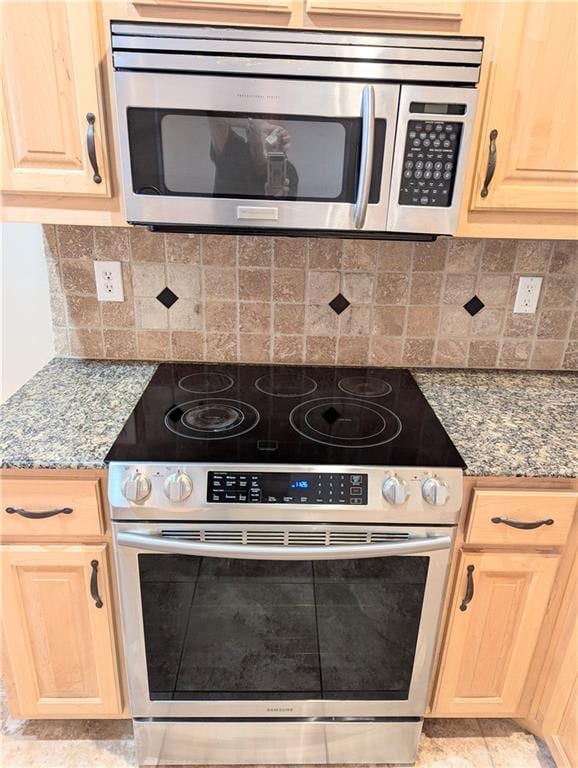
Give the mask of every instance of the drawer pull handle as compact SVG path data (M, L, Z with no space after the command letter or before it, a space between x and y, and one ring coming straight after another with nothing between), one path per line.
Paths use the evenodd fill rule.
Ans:
M469 565L467 568L467 580L466 593L461 603L460 607L460 611L466 611L468 605L473 598L474 594L474 581L473 579L474 565Z
M86 116L86 119L88 124L86 140L87 142L87 149L89 158L93 171L93 179L94 183L99 184L103 181L99 171L95 143L95 137L94 126L96 118L94 114L89 112Z
M498 134L498 130L494 129L490 133L489 137L490 139L488 160L486 174L481 192L481 197L484 198L488 196L489 191L489 187L495 172L497 160L497 154L496 141Z
M499 517L494 517L490 521L495 524L503 524L513 528L525 530L531 530L536 529L544 525L550 526L554 524L554 520L550 518L533 522L521 522Z
M98 591L98 560L95 559L91 561L92 572L91 576L90 585L90 590L91 596L95 603L96 608L103 608L103 603Z
M74 510L68 507L40 512L36 512L10 507L8 507L4 510L9 514L15 514L28 519L43 519L52 517L61 514L71 514Z

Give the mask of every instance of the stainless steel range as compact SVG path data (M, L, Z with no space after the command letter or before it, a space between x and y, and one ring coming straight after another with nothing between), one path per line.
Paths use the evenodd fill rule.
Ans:
M428 696L431 669L454 529L461 503L463 461L409 373L402 370L205 365L161 365L109 454L109 493L119 578L130 696L139 760L142 765L199 764L411 763L415 756Z

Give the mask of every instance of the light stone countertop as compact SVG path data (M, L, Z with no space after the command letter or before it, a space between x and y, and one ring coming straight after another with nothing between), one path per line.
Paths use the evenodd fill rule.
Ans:
M466 475L485 476L574 477L578 476L578 374L566 373L415 369L411 372L467 464ZM94 361L55 358L0 407L0 461L3 468L104 468L104 458L157 367L154 363Z
M104 467L104 458L133 409L157 367L153 364L127 362L95 361L55 358L42 369L0 407L0 465L4 468L67 468L100 469Z

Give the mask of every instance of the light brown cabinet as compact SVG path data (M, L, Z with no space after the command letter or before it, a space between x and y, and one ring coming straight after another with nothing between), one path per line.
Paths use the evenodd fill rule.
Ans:
M448 715L481 716L513 716L519 713L519 703L557 569L559 556L541 553L468 553L461 553L454 597L451 605L448 632L443 651L440 682L437 692L435 710Z
M46 1L2 3L4 153L2 162L3 220L102 225L126 224L120 192L118 153L115 145L114 102L109 33L110 19L354 30L382 32L479 35L485 37L479 104L457 235L466 237L575 238L578 206L578 163L576 41L576 3L497 0L215 0L69 0L59 3ZM87 142L89 113L94 114L94 142L101 183L96 185ZM491 180L487 169L496 161Z
M19 715L27 717L102 717L118 715L123 708L120 698L109 580L108 545L104 544L74 545L11 544L2 546L3 595L1 608L6 650L9 657L13 682L17 697Z
M3 95L2 116L4 133L1 188L4 192L40 195L64 195L106 197L110 195L104 117L100 84L99 63L101 56L97 18L97 6L94 0L55 2L38 2L2 3L2 85Z
M568 612L575 584L569 576L570 566L576 555L576 514L578 484L574 480L466 478L463 510L456 537L456 549L451 567L444 627L440 635L437 667L430 714L437 717L516 717L530 721L536 717L536 699L553 685L553 673L542 674L544 662L550 652L552 632L559 613ZM556 727L563 730L562 717L558 706Z
M466 0L309 0L305 0L306 22L321 26L363 28L370 32L400 30L420 32L459 32L466 10Z
M578 133L577 110L578 76L576 65L576 27L578 14L576 2L538 2L523 0L519 2L490 2L481 4L476 26L486 37L484 73L477 126L478 135L477 150L472 157L471 175L467 183L470 193L464 204L460 234L469 235L531 237L576 237L575 215L578 210Z
M3 638L4 673L9 709L15 718L110 718L126 716L124 688L124 666L118 650L113 563L104 492L105 473L93 471L21 470L3 470L0 474L1 503L0 518L2 541L0 548L2 583L0 614Z

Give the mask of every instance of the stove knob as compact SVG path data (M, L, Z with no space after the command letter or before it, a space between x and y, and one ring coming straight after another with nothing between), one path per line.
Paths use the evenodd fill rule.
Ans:
M404 503L410 495L405 483L395 475L390 475L385 480L383 484L382 491L385 500L394 505L400 505Z
M145 475L137 471L129 474L122 483L122 492L125 498L129 501L137 503L145 500L151 494L151 482Z
M164 492L170 502L181 502L188 498L192 493L193 485L191 478L185 472L177 471L168 476L164 483Z
M429 504L439 506L445 505L450 497L449 487L444 482L434 477L430 477L425 479L422 483L422 495L424 500Z

